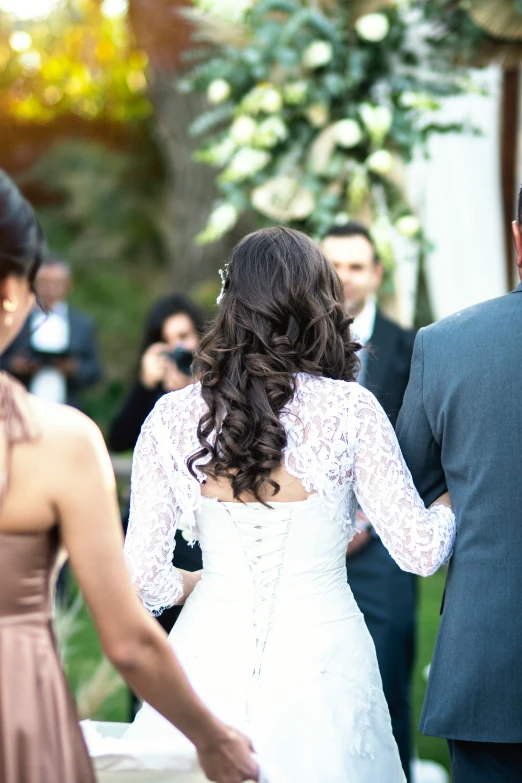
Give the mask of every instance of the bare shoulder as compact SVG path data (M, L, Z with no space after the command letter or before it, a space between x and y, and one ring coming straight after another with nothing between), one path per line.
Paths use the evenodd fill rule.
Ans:
M66 458L87 459L101 448L105 449L103 437L98 427L91 419L81 412L69 406L51 403L32 396L30 400L38 425L38 429L41 435L40 442L46 449L52 449L55 456L59 454Z

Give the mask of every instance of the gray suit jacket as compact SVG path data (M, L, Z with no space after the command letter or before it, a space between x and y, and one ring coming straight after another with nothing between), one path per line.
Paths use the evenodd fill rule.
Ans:
M457 522L457 537L447 579L439 629L420 726L424 734L463 740L506 743L522 743L522 283L514 293L476 305L419 332L416 340L409 383L397 427L400 444L419 491L428 505L447 488L454 503Z

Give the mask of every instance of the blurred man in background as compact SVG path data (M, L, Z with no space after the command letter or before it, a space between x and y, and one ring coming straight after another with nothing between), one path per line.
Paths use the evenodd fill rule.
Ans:
M414 655L415 633L416 584L414 575L402 571L390 556L360 508L357 513L358 533L350 544L347 553L348 581L375 644L385 694L390 712L393 730L405 773L410 781L411 743L411 721L410 694ZM394 426L407 386L413 349L414 335L383 315L376 304L376 296L383 277L383 267L377 255L370 233L362 224L351 222L345 225L332 227L321 246L327 259L334 265L343 284L348 312L354 319L352 335L364 346L359 355L361 367L357 381L374 393Z
M101 376L101 366L93 321L88 315L69 306L67 301L72 282L70 266L62 261L54 258L43 264L36 281L36 288L40 307L33 312L20 334L2 360L2 366L21 381L35 395L53 402L64 403L79 407L79 394L87 387L98 381Z

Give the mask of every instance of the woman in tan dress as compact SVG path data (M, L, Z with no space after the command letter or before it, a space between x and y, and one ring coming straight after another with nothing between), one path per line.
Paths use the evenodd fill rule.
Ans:
M183 732L196 746L202 768L210 779L219 783L238 783L258 776L247 738L218 721L199 700L186 679L163 632L143 608L130 583L122 555L122 538L112 466L97 426L76 410L38 400L5 374L0 374L0 783L94 783L95 778L77 720L74 704L58 657L51 625L51 599L55 574L66 552L97 628L105 653L132 688ZM34 306L33 284L42 254L42 234L32 210L9 178L0 170L0 354L14 340ZM185 598L195 585L199 575L183 573Z

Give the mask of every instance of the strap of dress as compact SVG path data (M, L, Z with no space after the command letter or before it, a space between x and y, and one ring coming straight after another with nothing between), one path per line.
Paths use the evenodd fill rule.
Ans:
M0 514L9 482L9 473L12 448L15 444L36 439L38 432L35 417L30 404L29 395L25 388L5 372L0 372Z

